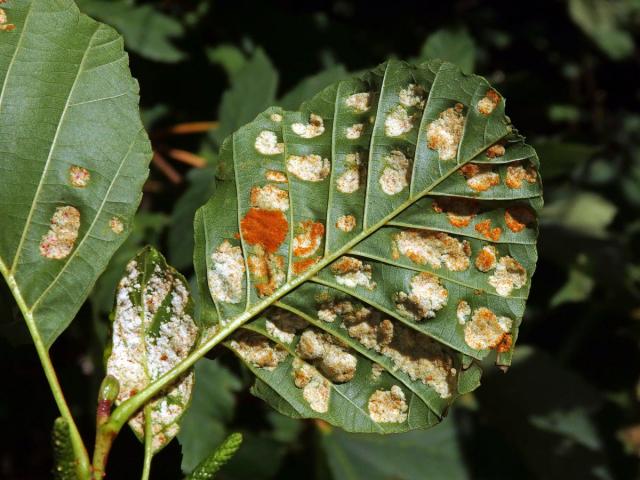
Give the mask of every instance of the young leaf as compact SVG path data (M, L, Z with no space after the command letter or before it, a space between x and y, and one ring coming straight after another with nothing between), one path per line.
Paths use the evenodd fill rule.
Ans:
M118 287L115 310L113 314L113 333L112 344L107 353L107 374L116 378L120 385L116 404L122 403L175 366L188 355L194 346L198 337L198 328L193 319L193 303L190 295L188 282L174 269L167 264L163 256L153 248L147 247L127 265L126 272ZM152 450L154 454L169 443L179 430L179 420L190 403L195 374L191 370L151 402L153 439ZM140 412L128 422L141 441L144 437L144 412Z
M34 323L46 346L50 346L71 321L111 257L127 236L133 215L140 201L142 185L147 176L151 150L138 110L138 84L131 76L120 36L112 29L80 13L72 0L15 0L2 6L16 29L0 32L0 140L3 154L0 158L0 223L3 227L0 243L0 268L26 317Z
M304 105L298 113L271 108L224 141L219 158L232 179L219 182L212 199L196 213L194 262L202 295L202 321L216 324L217 334L244 327L226 343L258 377L253 392L281 412L294 417L316 417L350 431L393 433L437 424L455 398L479 385L480 370L475 361L496 349L499 365L509 364L536 262L537 210L542 205L537 155L514 130L504 112L504 100L482 77L466 75L452 64L435 60L418 66L391 60L365 75L331 85Z

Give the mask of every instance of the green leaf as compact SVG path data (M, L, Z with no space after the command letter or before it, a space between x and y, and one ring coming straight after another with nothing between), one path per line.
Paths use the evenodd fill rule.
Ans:
M214 139L221 143L223 139L241 126L250 121L260 112L274 103L278 80L278 75L269 59L261 49L257 49L251 57L231 78L231 87L223 94L218 115L220 126L211 134Z
M140 120L137 82L131 77L121 38L114 30L81 14L71 0L16 0L4 6L10 21L16 25L15 31L0 31L0 141L3 153L0 160L0 223L4 227L0 242L0 268L28 321L33 321L45 344L49 347L71 321L91 290L92 286L130 230L132 218L141 198L141 187L147 176L151 149Z
M545 207L542 216L545 222L562 226L562 227L599 238L606 237L606 230L614 218L617 212L617 207L603 196L592 192L583 191L570 193L554 201Z
M337 429L322 433L322 444L333 480L387 480L392 478L396 480L461 480L470 478L465 469L460 445L457 439L453 422L450 418L428 432L417 431L383 437L347 433Z
M239 433L235 433L227 437L223 443L208 457L207 456L185 480L209 480L215 478L216 473L233 457L240 447L242 440L242 435Z
M541 169L546 179L556 178L559 176L571 174L577 170L578 166L587 162L600 148L590 145L572 142L552 141L544 141L536 142L536 150L541 160Z
M613 60L621 60L631 55L634 49L634 43L632 34L625 30L623 25L632 9L638 9L630 2L614 2L606 0L570 0L568 5L571 18L594 42L597 46Z
M163 256L153 248L147 247L142 251L127 265L125 274L118 287L112 327L113 331L112 344L106 352L107 374L118 380L121 387L115 404L120 404L144 389L187 357L197 342L199 330L193 318L193 302L190 295L188 282L174 269L167 264ZM151 402L152 450L154 454L167 445L179 430L179 421L191 400L194 378L194 373L192 369L182 376ZM129 420L129 424L139 439L144 440L145 414L141 411Z
M138 6L128 1L118 0L113 1L97 0L79 0L78 4L81 10L116 28L124 37L127 47L141 56L154 61L161 62L174 63L183 59L185 55L173 45L172 40L181 37L185 30L180 22L168 15L163 14L150 4Z
M76 462L70 437L68 423L63 417L58 417L54 422L51 439L52 443L54 461L53 476L54 480L77 480L76 469Z
M466 73L470 73L474 71L476 53L474 40L467 31L466 29L440 29L429 35L422 48L420 55L420 60L435 59L439 59L451 62L457 65Z
M536 211L542 203L536 153L516 134L504 113L504 99L480 77L465 75L452 64L435 61L416 66L392 60L365 75L333 84L303 105L298 113L271 107L225 141L219 155L231 179L219 182L210 201L196 213L194 262L200 291L202 322L216 325L217 334L243 327L226 343L258 378L252 391L282 413L297 418L315 417L354 432L396 433L437 424L456 397L477 387L481 373L476 362L497 349L499 365L509 364L536 262Z
M241 387L239 380L226 368L216 361L202 359L195 365L195 373L198 379L194 388L192 401L190 407L180 421L181 428L178 437L182 450L182 469L185 473L190 472L216 448L221 444L226 433L226 426L231 420L235 404L234 393L238 391Z
M215 190L215 168L205 168L203 169L192 169L187 175L189 185L186 191L178 198L173 209L168 237L168 248L170 261L178 269L190 267L193 256L193 237L186 233L191 231L196 210L205 203Z
M555 293L550 302L550 307L557 307L565 303L574 302L580 302L586 300L590 295L594 287L595 283L594 279L579 266L572 266L569 270L568 278L563 286ZM586 260L583 255L581 260ZM587 263L583 261L578 263Z
M220 65L225 71L231 79L237 73L246 65L247 60L241 49L233 45L226 44L222 44L206 50L207 56L212 63Z

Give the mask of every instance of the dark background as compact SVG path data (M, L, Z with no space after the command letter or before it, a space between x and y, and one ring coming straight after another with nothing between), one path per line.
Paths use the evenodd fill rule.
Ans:
M348 480L481 479L638 479L640 447L638 396L640 320L640 217L640 52L636 45L640 22L640 1L589 0L522 2L507 1L273 2L173 0L155 2L81 0L81 9L118 29L124 35L133 74L140 82L143 116L157 151L134 233L114 259L76 320L52 349L53 360L87 441L91 444L95 396L103 370L101 357L115 285L126 261L145 243L156 244L183 273L191 276L192 212L211 195L217 147L221 139L273 103L292 108L327 84L393 56L412 61L438 56L486 77L507 99L507 113L540 155L546 205L542 215L538 265L513 367L504 375L487 363L482 388L461 399L444 422L433 430L383 438L350 435L316 422L286 420L247 392L252 379L223 348L212 351L198 385L191 420L199 432L188 429L154 459L152 479L181 479L181 448L212 450L229 431L243 431L246 439L237 458L218 476L222 479L250 480L299 478ZM51 465L49 433L56 411L34 350L26 340L19 313L3 285L0 327L0 425L0 479L48 478ZM116 442L109 467L109 479L139 478L143 449L127 428ZM209 132L181 135L170 132L173 125L197 121L219 121ZM207 165L200 169L181 162L175 148L196 154Z

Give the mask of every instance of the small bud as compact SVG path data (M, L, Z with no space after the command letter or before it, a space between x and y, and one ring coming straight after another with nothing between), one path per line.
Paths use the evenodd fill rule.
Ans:
M105 401L111 403L115 401L118 396L120 387L118 381L115 377L111 375L107 375L104 379L100 387L99 401Z

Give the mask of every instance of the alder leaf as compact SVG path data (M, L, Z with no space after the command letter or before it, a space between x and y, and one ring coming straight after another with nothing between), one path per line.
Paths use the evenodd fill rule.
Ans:
M167 264L163 256L151 247L146 247L126 266L126 272L118 287L112 327L112 342L107 351L107 374L116 378L120 385L116 404L120 404L141 391L188 356L196 343L200 331L193 318L193 306L188 283L183 276ZM151 404L153 438L152 449L155 454L175 437L179 430L179 422L191 400L194 381L194 371L190 370L162 392ZM141 411L128 422L140 441L144 439L145 414Z
M49 347L71 321L88 295L94 283L129 232L133 215L140 201L142 185L148 174L150 145L140 120L137 83L131 76L121 37L112 29L80 13L71 0L13 0L2 5L15 29L0 32L0 220L3 230L0 239L0 268L25 316Z
M479 360L496 349L498 365L509 365L536 261L537 212L542 203L537 156L512 127L504 112L504 99L481 77L463 74L457 66L437 60L415 66L392 60L361 76L332 84L293 113L272 107L228 138L221 147L220 160L228 180L220 181L211 200L196 213L194 261L200 290L203 322L214 325L217 335L235 332L226 343L258 377L252 391L282 413L298 418L317 417L349 431L391 433L438 424L455 398L479 386Z

